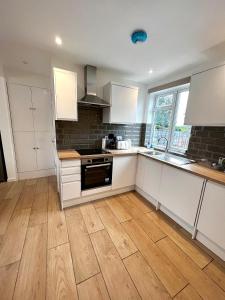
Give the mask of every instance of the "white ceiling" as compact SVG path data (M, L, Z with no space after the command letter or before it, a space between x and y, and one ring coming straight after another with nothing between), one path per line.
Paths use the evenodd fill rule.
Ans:
M216 45L224 45L225 35L225 0L133 0L19 0L0 0L0 39L1 43L17 42L41 49L54 54L73 57L76 63L89 64L121 71L133 80L140 81L145 83L162 79L171 74L175 74L185 70L190 70L209 59L211 54L210 49ZM146 30L149 36L148 41L144 44L133 45L130 41L130 33L137 28L142 28ZM56 34L62 37L63 43L61 49L54 44L54 38ZM154 70L153 74L147 74L150 67Z

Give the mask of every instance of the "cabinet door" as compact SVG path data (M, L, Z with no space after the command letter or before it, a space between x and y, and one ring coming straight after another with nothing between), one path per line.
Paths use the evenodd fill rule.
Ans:
M162 177L161 180L160 195L159 199L160 203L167 207L170 211L193 227L195 219L198 205L201 193L202 187L204 179L202 178L166 165L163 165Z
M112 184L112 188L115 189L121 188L129 186L135 185L136 173L136 169L137 159L136 155L134 156L126 156L114 157L113 160L113 169Z
M20 85L13 84L9 84L8 87L9 95L10 107L12 123L13 131L33 131L34 129L33 118L33 110L31 98L31 89L28 87Z
M137 102L138 90L137 88L131 88L123 86L112 84L111 94L111 118L110 122L113 123L135 123L136 121Z
M211 182L207 182L201 209L198 223L197 227L198 231L202 233L208 238L222 248L225 249L225 236L224 232L225 228L225 186L221 185Z
M56 119L59 120L73 120L71 121L77 120L77 77L76 73L56 68L54 68L54 83L55 101Z
M80 181L77 181L73 182L63 183L61 186L61 201L68 200L75 198L79 198L81 195L81 183Z
M138 156L137 168L136 179L136 186L143 190L144 186L144 181L146 162L147 158L143 157L145 156L139 155Z
M152 159L146 159L145 164L145 169L143 187L143 191L150 195L151 196L156 200L158 200L159 196L159 192L161 179L162 167L162 163L156 161Z
M225 125L225 66L221 66L192 76L191 80L189 96L186 113L185 120L185 124L204 126L216 126Z
M37 159L35 147L35 137L33 132L14 132L15 151L16 155L17 166L18 172L22 172L31 171L37 170Z
M32 100L34 111L33 109L34 121L34 127L36 131L51 131L52 125L52 109L51 104L50 95L47 89L33 87L31 88L32 94Z
M51 133L47 132L37 132L35 133L36 137L36 147L38 148L37 151L37 165L39 170L43 169L47 169L54 168L54 159L53 148L52 137Z

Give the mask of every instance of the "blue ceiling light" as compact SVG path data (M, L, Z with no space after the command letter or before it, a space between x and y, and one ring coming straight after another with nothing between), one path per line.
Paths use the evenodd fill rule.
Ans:
M137 43L141 43L145 42L147 38L147 34L146 31L142 30L138 30L134 31L131 35L131 39L132 43L136 44Z

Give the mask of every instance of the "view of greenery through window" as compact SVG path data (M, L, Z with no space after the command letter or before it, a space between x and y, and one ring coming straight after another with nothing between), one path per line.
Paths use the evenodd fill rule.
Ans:
M189 92L188 88L183 89L179 88L164 94L157 93L154 100L153 119L151 139L151 143L153 147L158 148L164 150L166 146L166 138L168 141L168 148L170 151L183 153L187 150L191 131L191 126L184 125L184 121ZM161 139L161 137L165 137Z

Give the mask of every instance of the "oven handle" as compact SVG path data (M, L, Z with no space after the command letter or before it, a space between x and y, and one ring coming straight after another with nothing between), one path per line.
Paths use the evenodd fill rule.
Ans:
M86 166L87 170L89 168L95 168L105 166L109 166L112 164L110 163L104 163L106 164L102 164L94 165Z

